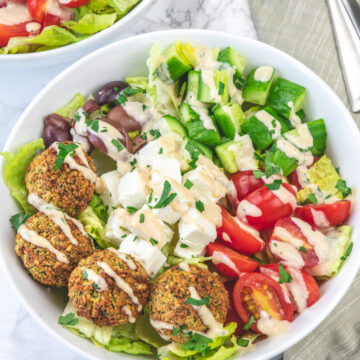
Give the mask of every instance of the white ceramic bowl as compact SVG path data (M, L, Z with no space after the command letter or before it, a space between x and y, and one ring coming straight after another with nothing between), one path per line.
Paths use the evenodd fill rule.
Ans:
M247 69L263 64L274 66L278 74L305 86L307 90L305 111L309 119L325 118L328 132L328 154L337 166L341 166L341 172L350 186L355 186L360 178L360 167L357 161L360 157L360 137L358 129L346 108L330 88L316 75L302 64L284 53L268 45L252 40L218 32L198 30L174 30L146 34L120 41L103 48L85 57L60 74L38 94L19 119L10 136L5 149L12 151L22 144L41 136L43 117L70 100L77 91L88 95L108 81L122 79L127 76L146 75L145 61L152 43L156 41L164 47L177 40L188 41L213 47L231 46L241 52L248 60ZM2 180L0 186L0 196L3 210L0 219L2 238L0 242L0 253L7 275L29 312L50 332L77 351L94 359L144 359L139 356L111 353L94 346L88 341L74 335L57 324L58 316L62 313L66 300L63 292L55 290L50 293L27 275L14 250L14 235L8 220L18 210ZM327 317L346 292L357 272L360 264L359 251L360 212L359 203L356 203L349 223L354 226L353 240L354 246L352 254L339 274L334 278L321 286L319 301L295 320L288 334L265 340L258 344L255 349L243 356L242 360L255 360L268 359L292 346L308 334Z
M40 52L21 54L16 54L0 55L0 69L9 68L15 68L19 69L35 67L40 67L64 63L77 60L89 53L114 41L126 37L126 32L145 14L153 0L141 0L131 11L118 21L111 26L91 36L84 40L78 42L54 49Z

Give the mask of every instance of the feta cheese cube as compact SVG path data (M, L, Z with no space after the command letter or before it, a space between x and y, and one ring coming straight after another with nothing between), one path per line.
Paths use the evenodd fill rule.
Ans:
M152 245L151 243L132 234L129 234L120 245L119 251L120 251L133 256L145 269L150 277L152 278L157 275L157 274L166 262L166 257L161 251L158 247Z
M149 190L146 179L144 174L137 169L132 170L134 171L129 172L123 176L120 180L118 188L118 195L119 201L124 208L130 207L141 208L145 204L147 196L149 195Z
M101 197L105 204L109 206L110 207L118 207L120 204L118 194L118 186L121 178L121 174L116 170L102 174L100 178L102 182L103 188L103 190L101 194Z
M124 226L124 222L121 216L119 216L117 212L113 211L110 215L107 223L105 227L105 236L106 240L115 246L118 247L123 240L129 233L125 228Z
M154 159L152 167L153 170L157 170L160 174L166 177L171 178L178 182L179 183L181 183L182 176L181 175L180 162L176 159L161 157L160 158L159 156Z

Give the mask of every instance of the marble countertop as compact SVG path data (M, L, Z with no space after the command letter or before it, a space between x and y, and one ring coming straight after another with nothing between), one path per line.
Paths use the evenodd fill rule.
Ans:
M256 38L256 33L253 25L247 0L155 0L145 17L139 21L135 27L128 32L128 36L145 32L175 28L199 28L226 31L231 33L249 37ZM25 360L46 358L48 360L62 359L73 360L79 360L83 358L50 335L29 315L15 294L0 268L1 297L0 306L0 360ZM0 69L0 149L2 149L11 130L20 115L36 94L55 76L67 67L70 63L38 69L26 70L6 70Z

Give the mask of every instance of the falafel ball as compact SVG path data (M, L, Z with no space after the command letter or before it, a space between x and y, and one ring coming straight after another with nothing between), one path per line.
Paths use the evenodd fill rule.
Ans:
M25 178L26 187L29 193L36 193L47 202L51 203L73 217L77 217L83 210L85 210L91 201L95 188L95 184L86 179L82 172L78 170L70 168L68 164L63 163L58 170L54 170L55 164L58 154L55 148L51 147L38 154L28 166ZM91 157L85 154L86 159L92 171L96 174L96 168ZM74 158L77 163L84 166L85 165L78 156L74 152ZM64 146L72 142L63 142Z
M118 326L122 324L133 323L137 320L148 300L150 289L150 280L143 266L131 256L110 248L95 253L91 256L82 260L71 274L68 285L69 290L68 293L70 301L77 310L77 315L87 318L99 326Z
M43 284L58 287L66 287L71 273L81 259L90 256L94 250L92 240L83 234L75 224L70 220L66 220L73 236L77 241L77 245L71 242L60 228L42 212L38 212L27 220L25 224L27 230L31 230L43 238L45 238L50 245L66 258L66 262L59 260L56 254L46 248L35 245L22 237L19 232L16 234L15 245L16 254L20 257L26 269L30 272L34 279Z
M194 306L190 303L186 303L186 300L192 297L190 288L195 288L198 296L202 299L209 298L209 302L205 305L210 311L217 322L224 324L226 320L227 313L229 305L229 296L223 284L216 273L212 273L206 269L196 265L186 264L179 264L162 273L156 280L152 286L149 306L151 323L155 327L156 322L164 323L182 331L175 332L167 328L167 326L160 326L157 330L159 334L166 340L170 340L176 343L183 343L190 339L184 335L188 331L194 331L206 333L209 329L203 322Z

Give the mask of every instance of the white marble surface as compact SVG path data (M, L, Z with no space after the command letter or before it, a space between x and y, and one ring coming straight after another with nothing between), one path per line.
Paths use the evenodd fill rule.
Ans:
M140 33L175 28L201 28L225 31L249 37L256 38L255 30L252 22L247 0L155 0L147 15L132 29L128 31L128 36ZM0 268L1 297L0 304L0 360L23 360L42 359L53 360L57 359L78 360L83 358L66 347L55 338L49 334L29 315L20 302ZM0 69L0 149L2 149L11 130L17 119L25 108L40 89L69 64L70 63L46 68L18 71L13 71Z

